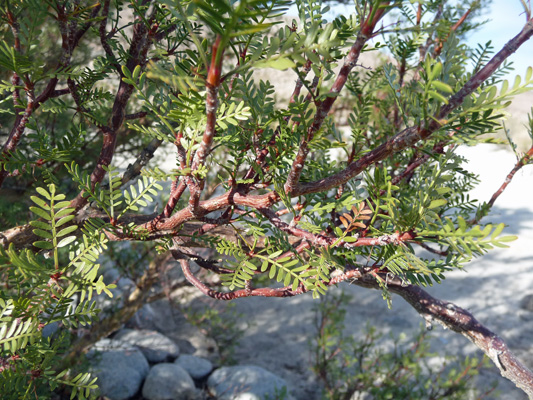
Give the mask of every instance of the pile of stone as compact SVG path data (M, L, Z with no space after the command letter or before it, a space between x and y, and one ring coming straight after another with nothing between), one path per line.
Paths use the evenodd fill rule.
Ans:
M264 369L257 366L225 366L215 369L212 363L204 358L186 354L181 354L178 345L170 339L157 331L145 330L122 329L111 338L104 339L96 343L88 354L90 370L97 377L101 395L111 400L123 400L140 396L148 400L191 400L213 398L224 400L255 400L287 398L287 383L283 379Z

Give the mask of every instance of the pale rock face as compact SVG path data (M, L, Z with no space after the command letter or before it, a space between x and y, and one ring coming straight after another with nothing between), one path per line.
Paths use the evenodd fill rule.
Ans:
M213 365L209 360L202 358L190 355L183 354L175 362L175 364L180 366L187 371L192 378L197 380L205 378L213 369Z
M178 357L180 353L179 347L170 339L158 332L150 330L138 330L124 329L115 334L115 339L119 339L136 346L142 352L149 362L154 363L161 362L170 359L174 359Z
M135 395L139 390L144 379L147 375L149 370L149 366L148 362L140 350L128 343L119 340L111 339L103 339L96 343L87 355L90 364L89 371L93 374L98 377L98 384L102 395L111 400L122 400L127 399Z
M154 366L150 371L143 386L142 393L143 397L149 400L195 400L201 398L201 392L195 388L194 382L185 370L178 365L170 363L162 363Z

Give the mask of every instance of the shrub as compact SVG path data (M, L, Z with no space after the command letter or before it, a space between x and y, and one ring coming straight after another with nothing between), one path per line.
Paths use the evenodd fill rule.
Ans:
M286 297L311 292L315 298L325 294L329 287L345 280L382 291L387 300L393 292L402 295L417 311L468 337L494 361L503 374L532 396L532 373L516 360L503 341L463 309L431 297L419 287L439 283L448 272L495 247L503 247L515 237L503 235L504 225L481 223L514 174L531 160L533 148L521 155L506 181L489 202L476 202L465 193L477 182L454 149L493 140L485 136L499 129L504 110L516 95L532 88L532 68L509 84L503 77L511 69L506 59L533 35L530 7L524 2L527 24L495 55L489 44L472 49L464 44L464 36L477 25L472 19L485 2L405 1L357 0L352 14L325 21L326 8L317 0L295 1L300 18L288 24L279 20L291 3L287 1L170 0L58 1L18 0L1 3L1 125L9 127L0 158L0 172L2 223L0 327L2 392L24 398L41 395L42 386L72 385L72 397L87 398L96 384L90 375L73 373L72 366L93 342L117 329L149 299L160 269L171 257L179 263L187 280L207 296L224 301L249 296ZM135 277L135 288L110 315L99 318L94 295L112 296L113 285L104 283L99 264L110 242L144 241L151 260ZM255 71L266 67L291 76L296 80L288 104L279 103L270 82L253 80ZM387 48L391 58L376 69L358 68L361 53ZM335 126L340 97L350 106L347 133ZM153 155L171 147L172 168L151 162ZM51 341L42 335L43 328L56 322L65 333ZM219 255L207 260L195 248L207 247ZM395 12L396 24L385 26L382 18ZM420 248L433 252L435 258L420 257ZM130 164L118 170L120 159ZM382 34L382 43L370 41Z

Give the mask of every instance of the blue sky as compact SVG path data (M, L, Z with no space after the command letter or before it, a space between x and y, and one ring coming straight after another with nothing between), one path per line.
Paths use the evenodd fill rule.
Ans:
M523 12L523 8L519 0L494 0L484 18L490 20L474 34L470 37L469 41L471 46L480 43L485 44L488 40L492 40L495 51L499 51L505 44L508 41L519 33L525 24L526 18ZM523 76L528 66L533 66L533 38L517 49L519 50L508 59L514 62L515 73Z

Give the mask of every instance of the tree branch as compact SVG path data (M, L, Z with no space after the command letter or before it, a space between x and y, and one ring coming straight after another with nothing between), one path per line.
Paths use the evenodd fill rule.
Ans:
M468 311L452 303L434 298L418 286L403 284L399 278L392 279L388 278L388 290L401 296L427 321L437 321L446 328L461 334L466 337L486 354L500 370L501 375L510 380L533 400L533 373L517 359L502 339L483 325ZM381 289L375 279L366 275L352 282L357 285L368 288Z
M350 248L368 246L384 246L390 244L398 245L402 242L413 240L416 236L413 232L405 232L401 233L397 232L393 234L370 238L358 238L356 242L348 243L335 237L331 237L319 234L315 234L290 225L282 221L272 210L264 208L259 208L258 211L270 220L273 225L279 229L294 236L307 240L315 245L327 247L332 246Z
M32 83L27 83L26 90L28 100L26 108L23 114L18 114L17 118L8 138L3 147L0 162L0 188L9 172L4 166L4 160L8 160L11 156L10 152L14 151L20 140L31 115L35 108L35 101L33 87L28 87L28 85Z
M4 145L2 154L2 158L9 158L9 153L15 149L25 129L25 127L32 113L39 108L42 103L51 98L65 93L65 91L54 91L58 81L58 77L53 77L48 83L42 93L35 98L33 91L33 83L29 81L26 82L26 90L28 94L28 104L24 113L18 113L13 126L10 136ZM78 45L79 41L85 33L89 29L93 22L88 22L80 29L69 34L69 30L66 23L66 18L63 6L56 4L58 14L57 18L62 38L61 46L63 51L59 62L55 71L59 71L67 67L70 63L73 49ZM15 51L20 52L21 50L18 35L18 24L12 13L8 11L8 18L11 14L11 24L14 37ZM0 188L8 173L3 167L2 169L0 161ZM93 9L90 19L94 18L99 12L100 6L98 5ZM19 95L17 89L13 95L15 106L19 101ZM17 84L21 81L17 74L13 75L13 84Z
M104 178L105 174L104 166L109 166L114 155L117 137L117 132L124 122L126 106L133 92L133 86L121 81L113 105L109 126L101 128L103 135L103 142L101 150L96 166L90 175L91 183L93 186ZM128 53L129 57L126 66L132 72L136 66L145 67L147 53L151 43L149 32L142 19L137 16L133 29L133 35ZM75 199L71 203L71 207L80 210L87 203L88 198L84 196L84 191L81 191Z
M152 141L143 149L141 153L133 164L129 164L126 170L123 175L122 180L122 185L123 185L140 174L141 169L148 164L148 163L153 157L155 152L159 147L162 143L162 141L158 139L152 139Z
M433 118L429 123L410 127L405 129L375 149L369 152L343 170L335 174L317 181L301 184L290 193L292 197L325 191L345 183L363 171L369 166L386 158L392 154L414 145L417 141L426 139L433 133L441 128L441 123L437 122L442 120L463 102L466 97L472 93L487 79L492 75L505 60L533 35L533 19L530 19L519 34L512 39L479 71L454 95L450 98L448 103Z
M313 122L308 131L306 136L301 143L299 149L287 178L284 188L287 194L292 195L296 192L298 184L309 150L308 144L319 130L332 107L337 97L344 86L352 69L355 67L360 54L366 42L371 38L375 26L385 13L385 8L381 8L374 10L371 8L368 16L361 28L354 43L345 59L344 63L332 87L329 92L329 96L318 105ZM389 2L383 2L382 7L388 6Z
M418 286L406 284L400 279L388 273L386 279L388 290L403 297L427 322L437 321L446 328L461 334L466 337L486 354L500 370L501 375L510 380L533 399L533 373L517 359L502 339L483 325L468 311L452 303L434 298ZM299 295L308 291L302 284L295 290L288 286L281 288L248 288L227 292L222 292L209 288L196 277L191 271L189 261L174 252L173 256L178 259L187 280L207 296L221 300L231 300L244 297L289 297ZM348 270L334 277L328 282L322 282L327 286L332 286L344 281L350 280L353 284L367 288L382 290L369 268L363 269L357 268Z
M107 56L117 72L121 77L122 73L121 68L117 61L115 56L111 47L107 41L108 40L108 36L106 32L106 28L109 12L110 0L105 0L104 5L102 11L102 17L105 17L101 21L99 27L100 42Z
M512 180L517 172L524 166L528 164L533 157L533 145L517 162L513 168L506 177L504 181L500 187L492 196L488 203L486 204L487 208L481 213L471 220L470 219L469 224L473 225L478 223L488 212L491 209L498 198L504 191Z

